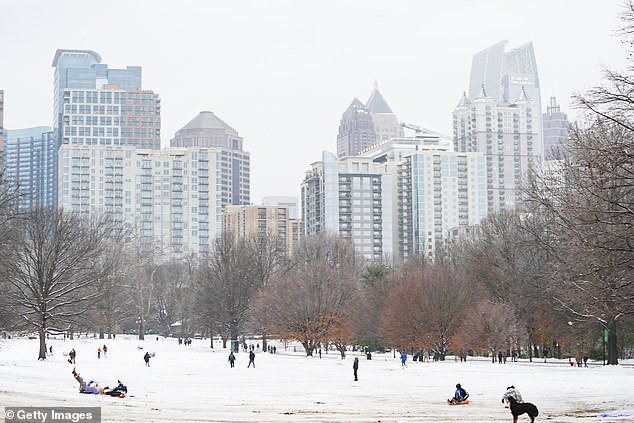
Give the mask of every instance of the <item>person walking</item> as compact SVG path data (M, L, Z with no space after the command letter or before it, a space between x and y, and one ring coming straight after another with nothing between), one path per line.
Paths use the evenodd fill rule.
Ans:
M102 349L104 358L107 358L107 346L104 344Z
M400 356L403 370L406 366L407 368L406 360L407 362L407 354L405 352L401 352Z
M145 363L146 367L150 367L149 361L151 356L150 356L149 352L146 352L143 358L144 358Z
M100 359L101 355L101 348L99 345L98 349L97 354L98 359Z
M358 373L359 361L358 356L355 356L353 363L353 369L354 377L354 381L358 381Z
M230 364L230 367L233 369L236 358L232 350L229 355L228 360Z
M76 352L73 347L69 353L69 357L68 362L72 364L76 364Z
M249 368L251 365L252 363L253 365L254 369L255 368L255 364L254 362L255 358L255 354L253 350L254 349L252 349L249 354L249 362L247 367Z

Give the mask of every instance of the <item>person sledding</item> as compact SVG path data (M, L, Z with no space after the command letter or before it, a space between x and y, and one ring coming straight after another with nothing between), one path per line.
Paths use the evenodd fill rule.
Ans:
M111 390L108 386L104 387L100 387L99 382L92 380L86 383L81 375L73 367L72 374L79 384L79 393L101 395L106 395L124 398L127 392L127 387L118 379L118 386Z
M462 389L461 384L457 383L459 384L456 384L456 389L453 398L447 400L449 404L454 405L465 404L469 404L468 399L469 395L467 391L463 388Z

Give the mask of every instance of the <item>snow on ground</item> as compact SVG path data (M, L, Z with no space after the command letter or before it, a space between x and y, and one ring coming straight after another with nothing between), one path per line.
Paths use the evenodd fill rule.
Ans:
M487 359L471 359L465 363L448 360L444 362L408 362L408 367L402 370L399 358L390 354L373 354L371 361L360 355L359 382L353 381L352 352L342 361L334 351L319 357L307 357L277 342L277 355L256 351L255 368L247 368L248 353L238 353L236 367L231 369L227 360L228 352L218 344L210 350L209 340L194 340L191 346L179 346L176 339L150 336L144 341L121 335L114 340L82 339L73 341L51 340L54 355L45 361L37 361L38 340L18 339L0 341L0 407L11 406L38 407L83 406L102 407L102 422L512 422L511 413L500 403L505 387L514 384L526 400L536 404L540 413L537 421L564 422L634 422L634 363L605 367L593 362L589 368L570 367L565 360L557 360L493 364ZM63 354L73 348L77 351L77 369L87 380L94 379L113 388L119 378L129 387L129 396L122 399L78 393L78 385L71 375L72 366ZM456 382L469 390L471 405L449 406L445 400L452 396ZM107 358L97 359L97 348L104 343L108 346ZM157 353L146 368L142 357L146 351ZM530 421L524 414L518 421Z

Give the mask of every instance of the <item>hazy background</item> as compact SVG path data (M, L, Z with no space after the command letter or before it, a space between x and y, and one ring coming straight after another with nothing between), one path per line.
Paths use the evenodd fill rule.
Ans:
M336 140L340 116L356 96L364 103L372 92L374 82L400 120L452 135L452 111L467 87L473 54L501 40L508 40L510 49L532 40L536 56L544 111L550 95L554 95L572 120L575 112L569 109L569 95L600 83L602 66L624 69L627 50L617 35L624 3L619 0L531 0L482 0L426 1L324 0L317 2L295 0L207 1L142 0L72 1L0 0L0 88L5 90L4 127L13 129L52 124L53 69L51 65L56 49L87 49L96 51L111 69L135 65L143 67L143 87L159 94L162 100L162 144L167 146L174 133L203 110L210 110L238 131L251 155L251 201L257 205L264 195L299 195L299 186L311 163L321 159L321 150L336 152Z

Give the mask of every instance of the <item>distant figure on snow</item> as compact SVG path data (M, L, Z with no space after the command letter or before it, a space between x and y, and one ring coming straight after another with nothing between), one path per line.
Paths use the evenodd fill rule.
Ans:
M232 350L229 355L228 360L230 364L230 367L233 369L236 358Z
M76 352L73 347L69 353L69 357L68 362L72 364L76 364Z
M104 344L102 349L104 357L105 358L107 358L107 346Z
M405 352L401 352L400 357L401 358L402 368L408 367L407 366L406 362L407 360L407 354Z
M101 348L99 345L98 349L97 354L98 359L100 359L101 353Z
M255 364L254 362L255 358L255 354L253 350L251 350L249 354L249 358L248 369L252 363L254 368L255 368Z
M149 352L146 352L143 358L144 358L145 363L146 367L150 367L149 361L151 356L150 356Z
M354 358L353 365L354 381L358 381L358 376L359 360L358 356L355 356Z

